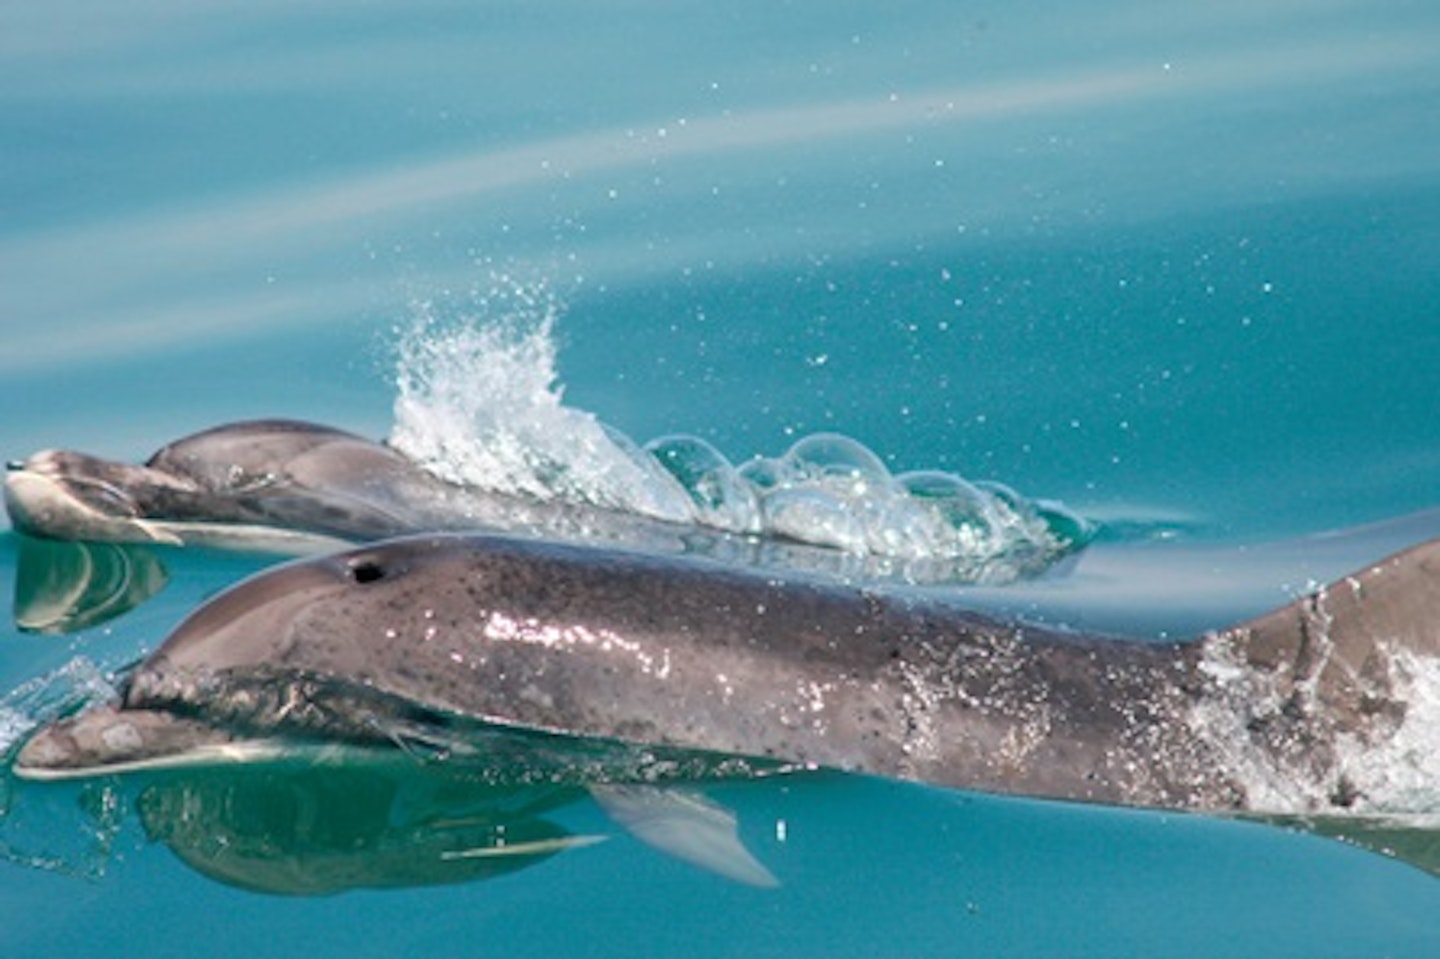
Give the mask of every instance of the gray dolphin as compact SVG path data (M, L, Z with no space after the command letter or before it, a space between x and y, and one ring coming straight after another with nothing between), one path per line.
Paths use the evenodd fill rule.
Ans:
M264 571L203 605L127 677L122 701L55 722L30 739L14 762L18 775L37 779L264 755L286 739L462 743L456 724L586 739L631 756L628 774L644 776L693 751L858 771L989 791L1129 805L1240 812L1434 811L1440 734L1440 539L1397 554L1254 621L1187 642L1145 643L1054 631L989 618L925 597L770 575L697 560L493 537L430 536L399 539Z
M964 559L905 561L889 556L867 555L783 535L741 532L570 500L545 500L453 484L434 475L389 446L331 427L297 420L267 419L226 424L178 440L160 449L142 466L65 450L45 450L8 466L4 486L5 502L14 527L22 533L48 539L131 544L196 545L293 555L324 553L358 543L412 533L443 531L492 532L585 543L600 542L649 551L702 555L728 562L921 582L976 579L978 566ZM1032 568L1021 562L1021 575L1041 572L1051 560L1032 556Z
M195 544L293 554L325 552L358 542L426 530L527 530L552 536L610 539L648 548L681 549L686 529L647 517L624 515L583 504L540 502L453 485L436 477L390 447L339 429L303 421L271 419L230 423L177 440L159 450L143 465L112 461L68 450L45 450L10 466L5 479L5 501L14 526L22 532L53 539L128 543Z

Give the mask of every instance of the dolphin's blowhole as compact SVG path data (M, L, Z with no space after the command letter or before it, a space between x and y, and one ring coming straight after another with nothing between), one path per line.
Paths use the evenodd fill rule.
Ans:
M379 563L372 559L362 559L352 564L349 571L353 580L358 584L366 584L378 581L385 577L385 570Z

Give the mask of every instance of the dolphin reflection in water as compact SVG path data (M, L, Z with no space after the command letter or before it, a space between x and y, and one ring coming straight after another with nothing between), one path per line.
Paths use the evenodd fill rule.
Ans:
M597 835L574 835L552 821L548 814L585 796L578 786L486 786L431 766L354 760L343 763L280 763L199 770L158 778L137 795L135 806L147 836L170 847L186 865L215 880L252 891L293 896L328 895L353 889L438 885L494 878L540 863L561 851L585 846L605 838Z

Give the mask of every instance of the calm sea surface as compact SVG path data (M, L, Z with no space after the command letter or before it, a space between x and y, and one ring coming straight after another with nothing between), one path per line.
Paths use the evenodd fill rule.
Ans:
M55 445L137 460L172 438L227 420L272 414L319 420L381 438L392 431L398 343L423 315L451 328L546 324L559 382L518 397L494 357L479 357L468 392L524 418L553 397L640 440L677 432L702 436L737 462L828 430L862 441L894 470L943 469L1065 503L1103 531L1066 580L956 593L977 603L1145 636L1187 634L1277 605L1298 590L1440 529L1440 365L1440 7L1406 2L735 4L78 2L0 3L0 445L7 459ZM259 773L45 785L0 779L0 956L435 955L1426 957L1440 956L1440 881L1408 864L1307 834L1207 818L996 798L833 773L707 786L781 885L758 890L704 872L631 839L583 794L497 795L457 802L446 784L376 773L340 790ZM162 556L171 580L156 598L123 617L64 636L20 632L0 598L0 741L9 744L58 700L96 691L205 597L265 562L196 551ZM386 871L405 827L442 820L491 823L501 809L532 836L610 836L551 856L500 857L464 876ZM253 842L269 883L199 869L196 850ZM348 817L307 848L284 831L333 806ZM22 541L2 532L0 576L14 580ZM356 857L371 806L388 844Z

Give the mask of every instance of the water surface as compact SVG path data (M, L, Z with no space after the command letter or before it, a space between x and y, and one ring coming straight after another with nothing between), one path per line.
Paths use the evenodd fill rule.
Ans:
M0 433L7 458L58 445L135 460L178 435L242 416L298 415L381 437L395 429L396 344L427 313L464 327L554 312L555 399L640 441L677 432L701 436L734 460L780 454L805 433L836 431L872 448L893 472L937 468L1065 503L1105 531L1064 579L962 596L1076 625L1175 636L1251 614L1376 553L1433 535L1440 430L1433 401L1440 303L1440 17L1424 3L895 5L793 3L766 8L412 3L402 10L321 4L12 5L0 12ZM486 880L296 898L249 892L198 873L145 831L142 795L164 777L50 787L6 780L0 793L0 947L7 956L87 954L124 945L152 955L225 954L624 954L1433 956L1440 945L1440 885L1412 866L1317 837L1248 823L997 798L854 777L820 774L709 787L782 885L753 890L660 854L624 835L585 797L545 813L569 834L613 837ZM171 581L155 599L123 617L64 637L4 630L0 677L6 720L22 728L66 694L91 695L199 602L263 561L196 552L165 557ZM19 541L4 535L0 566L13 579Z

